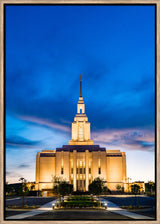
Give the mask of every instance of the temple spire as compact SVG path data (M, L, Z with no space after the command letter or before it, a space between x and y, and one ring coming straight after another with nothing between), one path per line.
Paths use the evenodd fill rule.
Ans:
M93 141L90 138L90 123L88 122L88 118L85 113L85 106L82 95L82 73L80 76L80 95L77 106L77 113L75 117L74 118L74 122L72 124L72 140L69 141L69 145L93 145Z
M82 73L80 76L80 97L82 97Z

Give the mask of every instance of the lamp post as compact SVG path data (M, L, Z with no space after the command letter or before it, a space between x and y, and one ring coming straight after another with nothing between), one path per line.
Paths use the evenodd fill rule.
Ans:
M26 182L25 178L22 177L18 180L22 182L22 199L21 197L22 201L22 209L24 206L24 191L25 193L24 185L25 181Z
M125 179L123 179L122 184L123 188L122 186L122 192L124 195L125 186L124 188L125 184Z
M133 179L128 177L127 179L128 181L128 194L129 192L129 180Z

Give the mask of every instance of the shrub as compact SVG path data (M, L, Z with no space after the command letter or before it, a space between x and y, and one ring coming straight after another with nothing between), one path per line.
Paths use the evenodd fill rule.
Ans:
M19 206L13 205L9 205L8 208L17 209L18 208L22 208Z
M80 200L82 201L78 200L80 201L71 201L63 202L60 204L64 207L72 207L70 208L77 207L81 207L79 208L86 207L94 207L92 206L97 207L98 205L98 203L96 202L88 201L84 201Z
M71 196L71 197L61 203L61 206L69 208L73 208L78 207L80 208L85 207L96 207L98 206L98 202L93 200L93 198L88 196Z
M37 208L33 205L29 208L33 209Z
M29 207L26 203L24 206L25 209L28 209Z

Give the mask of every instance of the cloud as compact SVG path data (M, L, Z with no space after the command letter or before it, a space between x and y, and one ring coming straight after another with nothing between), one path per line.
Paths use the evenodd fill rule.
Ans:
M16 17L23 20L18 20L14 17L7 16L9 23L7 35L6 63L6 102L7 110L14 115L33 118L35 123L64 131L63 118L67 121L68 126L66 128L71 126L76 109L79 93L79 74L83 72L83 90L84 102L86 102L86 111L92 126L96 131L108 128L115 128L146 127L154 125L154 45L152 40L144 42L155 35L149 30L153 30L146 21L153 21L149 16L148 12L145 22L148 28L144 32L138 27L142 27L139 23L130 29L121 29L122 24L128 24L123 19L117 23L114 17L113 20L107 19L115 15L111 13L104 13L103 9L99 9L99 16L95 17L94 9L88 9L87 11L83 8L76 8L76 13L72 9L67 7L63 12L63 19L61 15L61 7L54 11L54 6L51 11L46 13L45 21L38 12L36 21L35 14L29 13L34 19L26 20L27 16L25 11L23 17L17 9ZM14 19L17 32L13 32L13 19ZM26 24L27 29L21 30L25 26L20 26L21 22ZM117 35L121 39L120 46L116 40ZM29 29L33 34L31 40L28 34ZM77 15L84 13L83 19ZM74 23L69 20L74 17ZM132 41L127 37L134 37ZM96 27L99 32L95 32L95 25ZM142 45L139 40L144 40ZM95 19L95 24L91 21ZM35 118L40 120L35 122ZM91 14L87 14L89 10Z
M105 146L107 148L119 148L125 150L135 150L150 151L154 151L154 143L155 141L154 132L150 130L142 129L124 129L122 130L106 130L102 132L95 132L94 131L92 140L93 139L95 144L101 144Z
M28 147L26 148L31 147L36 147L40 145L41 141L34 141L18 136L10 136L12 137L7 137L6 140L6 146L11 147Z
M36 124L42 126L48 127L50 128L59 130L65 132L70 132L70 128L64 125L54 123L48 119L43 119L35 117L27 116L20 116L19 118L24 121L26 121L30 123Z
M89 63L83 67L84 74L82 91L86 108L86 113L95 131L100 129L113 128L148 127L154 125L154 79L152 74L143 75L142 73L138 81L132 81L133 77L127 78L125 74L121 80L119 80L122 75L114 74L114 69L100 62L90 58ZM79 93L79 77L76 70L72 70L72 76L69 75L68 69L65 74L55 71L55 68L51 67L50 70L45 71L46 75L44 80L43 72L37 71L30 71L29 65L27 68L15 68L11 71L7 73L6 92L6 99L7 111L11 113L14 116L21 117L27 119L40 119L34 122L40 125L43 125L60 130L69 129L73 120L76 110L76 105L78 101ZM66 119L66 123L62 122Z
M27 164L26 164L21 164L17 167L20 168L27 168L31 166Z

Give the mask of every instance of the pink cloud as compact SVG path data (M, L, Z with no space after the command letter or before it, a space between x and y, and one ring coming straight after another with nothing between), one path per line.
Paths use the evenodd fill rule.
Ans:
M152 149L153 150L155 138L154 133L153 131L145 129L125 129L121 130L113 129L108 129L106 130L92 133L92 138L95 144L102 144L109 149L117 148L122 149L122 148L128 150L126 149L133 150L147 150L147 151Z
M31 116L20 116L19 118L24 121L26 121L31 122L36 124L45 126L51 128L66 132L70 132L70 128L64 125L57 124L50 121L46 119L43 119Z

